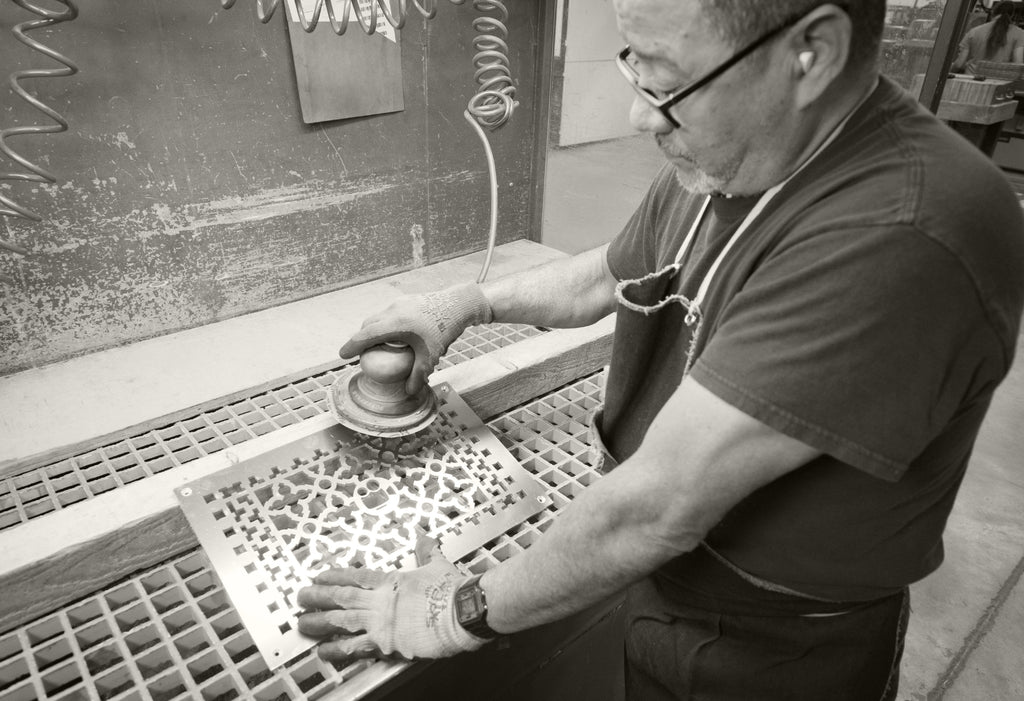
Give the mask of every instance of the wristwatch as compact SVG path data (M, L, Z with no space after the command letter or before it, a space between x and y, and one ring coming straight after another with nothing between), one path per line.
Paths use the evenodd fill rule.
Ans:
M478 637L490 640L500 635L487 624L487 613L488 609L485 594L479 583L482 575L476 575L468 580L459 587L455 594L455 605L457 622L468 632Z

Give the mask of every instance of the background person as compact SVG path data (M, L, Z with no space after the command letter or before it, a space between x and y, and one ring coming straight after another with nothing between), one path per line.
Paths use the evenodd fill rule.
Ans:
M975 73L979 61L1024 63L1024 30L1011 23L1016 4L1007 0L1003 0L994 7L991 20L968 31L959 45L958 55L953 65L953 71Z

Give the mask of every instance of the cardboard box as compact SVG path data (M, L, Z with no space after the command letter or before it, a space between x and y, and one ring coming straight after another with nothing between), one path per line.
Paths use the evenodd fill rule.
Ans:
M976 76L960 74L956 74L951 78L947 79L943 92L942 101L981 105L990 105L1004 103L1015 99L1013 85L1013 81L984 78L980 79ZM916 74L910 92L920 94L925 74Z

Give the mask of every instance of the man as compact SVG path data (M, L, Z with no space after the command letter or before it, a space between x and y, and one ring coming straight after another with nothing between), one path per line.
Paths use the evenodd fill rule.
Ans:
M370 321L341 351L347 357L386 339L405 339L418 350L410 390L422 384L442 351L469 324L493 320L559 327L588 324L615 310L618 320L603 415L596 420L613 470L573 502L538 543L471 581L440 557L412 572L331 571L301 593L301 631L333 639L319 647L328 659L391 653L430 658L473 649L487 638L467 631L453 616L455 594L486 596L486 621L468 624L477 634L510 633L557 619L627 589L626 665L629 696L636 699L895 699L910 585L942 562L941 534L989 400L1013 358L1024 296L1024 241L1019 205L996 168L875 69L885 7L883 0L744 2L740 0L615 0L619 29L628 45L617 60L637 92L630 117L636 128L653 134L669 160L625 230L609 246L492 283L402 300Z

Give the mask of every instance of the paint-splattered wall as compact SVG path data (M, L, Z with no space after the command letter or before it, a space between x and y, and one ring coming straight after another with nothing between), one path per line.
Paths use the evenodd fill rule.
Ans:
M401 38L405 109L400 113L307 126L302 123L284 14L264 26L256 20L253 0L243 0L228 12L215 0L80 0L80 17L50 30L29 32L74 59L81 71L73 77L24 81L27 86L71 122L69 133L11 138L10 145L59 176L55 186L10 181L1 191L43 216L42 224L0 216L0 236L32 251L26 258L0 251L0 375L86 352L199 325L349 285L482 248L488 223L487 167L477 139L461 116L472 91L472 6L440 2L435 20L411 19ZM511 3L511 52L521 104L512 122L492 137L501 182L500 241L531 237L536 129L536 78L543 2ZM0 3L0 80L12 70L56 65L13 39L11 27L31 16L13 3ZM45 122L5 86L0 89L0 128ZM0 156L0 173L20 169Z

